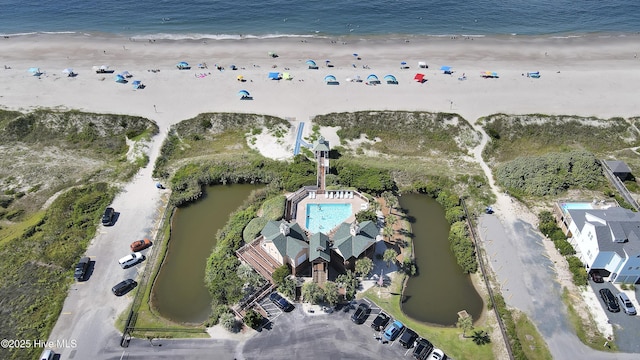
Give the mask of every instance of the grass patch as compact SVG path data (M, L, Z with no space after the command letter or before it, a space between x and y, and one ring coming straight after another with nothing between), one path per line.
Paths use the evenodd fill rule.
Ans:
M619 350L614 342L609 342L609 348L604 345L607 340L605 336L599 331L590 313L587 311L580 313L588 314L588 319L586 319L580 315L573 304L585 301L580 297L571 294L565 287L562 294L562 299L567 308L568 315L568 319L575 331L577 336L581 341L581 342L595 350L611 352L616 352Z
M639 134L634 131L623 118L601 119L590 117L568 116L552 116L539 114L515 115L496 114L482 119L482 123L485 130L490 137L490 141L483 151L483 156L491 162L505 162L521 156L534 156L543 154L576 150L585 150L598 154L608 153L624 147L640 146Z
M112 201L115 190L103 182L74 188L59 196L45 212L40 212L30 216L22 223L2 232L3 239L0 245L0 280L0 297L3 303L3 318L0 334L3 338L41 339L47 338L61 310L70 285L74 281L72 276L75 263L85 251L90 240L95 236L97 224L104 207ZM15 359L34 358L41 349L12 349L4 359Z
M420 156L426 153L435 155L439 153L454 154L466 154L469 148L476 146L480 140L479 136L467 121L456 114L395 111L364 111L351 113L333 113L314 117L313 122L321 126L339 126L338 134L343 141L359 139L363 133L368 139L380 138L382 140L371 146L375 150L382 153L399 156Z
M546 343L534 325L524 313L518 313L515 317L516 332L522 346L522 350L528 360L552 360L553 358L547 347Z
M462 330L457 328L432 326L416 321L406 316L402 311L400 307L400 295L390 295L391 293L400 294L402 289L402 281L404 277L400 276L395 276L389 288L381 290L381 295L379 298L377 288L372 288L364 292L362 296L369 299L374 302L395 319L399 320L404 324L418 333L421 337L425 337L437 347L444 350L448 356L457 359L462 359L487 360L495 358L490 345L477 346L471 338L462 338ZM474 330L483 330L490 332L489 328L478 327Z

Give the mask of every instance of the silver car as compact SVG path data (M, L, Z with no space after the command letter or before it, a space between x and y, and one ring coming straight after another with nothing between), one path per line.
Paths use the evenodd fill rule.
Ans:
M634 306L626 294L622 292L621 292L617 294L617 295L620 305L620 306L623 310L623 311L629 315L635 315L637 314L636 310Z

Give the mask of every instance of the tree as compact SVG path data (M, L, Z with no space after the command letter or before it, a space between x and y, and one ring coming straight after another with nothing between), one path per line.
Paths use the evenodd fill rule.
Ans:
M387 225L391 225L391 226L395 225L398 219L397 216L393 215L394 214L390 214L386 217L385 221Z
M238 267L237 271L239 278L247 285L254 288L262 285L263 278L254 271L248 264L242 264Z
M478 345L482 345L487 344L491 342L491 340L488 333L485 333L487 332L483 330L474 331L474 332L472 336L474 343Z
M229 312L228 312L221 314L219 321L220 325L221 325L227 330L234 333L238 332L239 328L238 323L234 314Z
M407 257L406 259L405 257L402 263L402 268L405 273L406 274L410 276L415 276L417 273L417 269L416 265L413 260Z
M326 301L332 306L334 306L338 303L339 297L338 287L336 283L329 281L324 284L324 293Z
M293 299L297 296L295 296L296 288L296 282L292 279L288 277L286 278L285 278L283 282L278 288L279 291L288 298Z
M364 222L365 221L371 221L375 223L377 222L377 216L374 210L369 209L367 210L363 210L357 213L356 213L355 217L358 223Z
M466 337L466 331L469 331L473 329L473 320L471 315L466 315L468 316L460 316L456 324L457 327L463 330L463 337Z
M395 263L398 253L393 249L387 249L383 254L383 259L387 264L387 265L389 268L392 263Z
M323 289L319 287L316 283L312 282L308 282L302 285L302 295L304 300L309 302L312 304L316 304L323 300L325 295Z
M246 313L243 319L244 323L254 329L258 328L261 324L263 320L263 316L259 313L253 309L249 309Z
M395 232L392 226L390 225L386 225L383 230L383 235L388 238L389 243L390 242Z
M354 298L356 291L359 287L360 284L359 281L355 275L350 269L344 274L339 275L336 279L336 281L340 287L345 288L345 296L347 300L351 300Z
M272 275L275 284L279 286L283 283L285 278L289 276L291 272L287 264L283 264L283 265L275 269Z
M372 270L374 265L373 266L373 261L369 258L368 257L364 257L364 258L356 260L355 265L355 274L361 274L359 275L364 277L368 275Z

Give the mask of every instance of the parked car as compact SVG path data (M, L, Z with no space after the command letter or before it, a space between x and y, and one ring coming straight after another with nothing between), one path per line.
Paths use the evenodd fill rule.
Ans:
M138 252L147 248L151 246L152 242L148 239L144 238L146 239L134 241L135 242L131 243L130 248L132 252Z
M276 292L274 292L270 294L270 300L277 306L282 310L286 312L293 310L294 306L290 303L284 298L279 294Z
M636 310L634 306L627 295L625 293L621 292L617 294L617 299L619 302L619 304L622 309L626 314L631 315L635 315L637 314Z
M399 343L405 348L407 349L412 347L418 337L418 335L412 330L408 328L407 327L399 339Z
M429 355L434 348L433 344L430 343L427 339L421 338L417 343L415 348L414 349L413 354L414 358L421 360L426 360Z
M75 267L74 276L74 278L78 281L84 281L87 274L87 272L90 262L90 258L88 257L82 257Z
M53 360L55 355L55 351L54 353L53 350L48 349L44 349L39 358L39 360Z
M596 283L602 283L604 282L603 278L599 272L594 270L595 271L591 271L589 275L590 275L591 279Z
M373 321L371 325L372 328L376 331L380 331L386 327L390 320L390 317L386 314L384 312L380 312L377 316Z
M404 328L404 326L401 322L396 320L392 324L388 326L383 335L385 339L389 341L393 341L397 338Z
M609 289L605 288L599 290L600 295L607 308L610 312L617 312L621 311L619 306L616 298Z
M111 207L107 207L104 212L101 221L103 225L108 226L112 225L113 223L113 219L115 214L115 210Z
M361 324L365 322L370 310L369 306L365 303L360 303L358 307L354 313L351 317L352 321L357 324Z
M137 286L137 282L132 279L127 279L115 285L112 289L113 294L117 296L121 296L125 294Z
M437 348L434 348L428 358L428 360L443 360L445 357L444 352L441 350Z
M134 252L119 259L118 262L123 269L126 269L137 264L145 259L144 255L138 252Z

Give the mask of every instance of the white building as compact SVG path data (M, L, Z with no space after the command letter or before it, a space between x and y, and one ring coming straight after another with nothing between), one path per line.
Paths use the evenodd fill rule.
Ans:
M568 228L571 242L575 247L579 257L587 268L587 271L596 270L600 271L603 276L609 276L608 280L615 283L638 283L640 278L640 214L620 207L614 207L606 209L565 209L569 216L565 216L565 223Z

